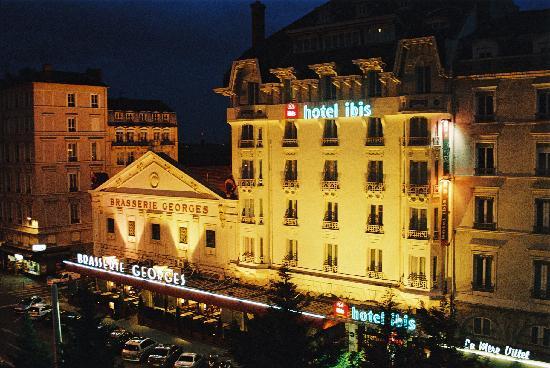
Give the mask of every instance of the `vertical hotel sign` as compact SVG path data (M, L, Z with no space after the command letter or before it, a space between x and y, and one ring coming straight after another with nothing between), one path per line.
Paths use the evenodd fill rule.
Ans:
M448 223L449 219L448 212L449 208L449 180L447 179L442 180L441 197L441 241L442 245L449 245L449 240L448 229L449 225ZM449 178L450 172L450 153L449 132L451 123L447 118L442 121L442 148L443 170L443 177L445 178Z

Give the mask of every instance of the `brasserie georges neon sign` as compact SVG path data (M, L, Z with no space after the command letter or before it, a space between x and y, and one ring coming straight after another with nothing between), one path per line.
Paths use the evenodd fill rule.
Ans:
M151 267L136 265L132 265L129 270L132 276L148 281L160 282L163 283L177 286L181 286L185 285L185 279L184 275L164 267ZM90 267L123 274L128 275L127 265L113 257L100 257L77 253L77 263L83 265Z

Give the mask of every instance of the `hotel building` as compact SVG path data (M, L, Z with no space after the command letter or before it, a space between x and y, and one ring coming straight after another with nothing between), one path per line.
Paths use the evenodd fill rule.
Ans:
M92 242L91 208L88 191L91 187L94 174L105 172L106 146L107 87L101 80L100 71L90 69L84 73L57 72L47 64L41 72L23 71L18 76L5 78L0 85L0 227L1 239L6 243L2 247L2 263L13 261L15 256L23 260L27 271L37 274L55 271L55 261L68 254L68 246L81 246ZM33 249L32 245L40 245Z
M107 145L110 149L110 158L108 164L108 170L110 177L148 151L161 152L178 161L178 143L177 120L175 111L160 100L145 100L122 98L108 98Z

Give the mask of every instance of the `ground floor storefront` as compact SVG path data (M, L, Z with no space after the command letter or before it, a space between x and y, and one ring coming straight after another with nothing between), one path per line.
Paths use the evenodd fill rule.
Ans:
M62 245L56 245L36 244L29 246L25 246L17 244L5 243L0 246L0 269L12 273L24 273L35 276L40 276L53 275L63 268L63 260L70 257L72 248Z

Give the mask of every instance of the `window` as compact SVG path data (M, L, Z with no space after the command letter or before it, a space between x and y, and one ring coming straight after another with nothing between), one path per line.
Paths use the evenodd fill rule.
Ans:
M381 272L383 271L382 262L383 259L382 254L383 254L381 249L379 249L371 248L367 250L368 254L367 264L368 264L367 270L373 272Z
M321 76L320 84L322 95L323 100L332 100L336 99L336 86L333 84L332 79L330 76L323 76L322 78Z
M98 159L97 143L96 142L92 142L91 145L91 161L97 161Z
M116 143L123 143L124 141L124 132L120 130L119 130L115 132L115 139Z
M139 134L139 138L141 142L146 143L147 141L147 131L142 130Z
M494 290L493 280L492 282L493 274L493 256L484 254L473 254L473 281L472 286L473 290L491 292Z
M287 239L286 248L286 257L285 255L286 260L291 261L297 262L298 257L297 256L298 251L297 247L298 245L298 241L293 239ZM295 262L294 265L296 265Z
M285 165L284 176L284 180L287 181L293 181L297 180L297 160L286 160Z
M244 179L254 179L254 171L253 160L242 160L241 173L241 178Z
M475 317L473 321L474 326L473 327L473 332L475 335L484 336L490 336L491 334L491 322L489 319L482 317Z
M179 243L186 244L188 243L188 231L187 227L180 226L179 229Z
M240 147L243 148L248 148L253 147L254 141L254 129L253 125L249 124L246 124L242 126L241 131L241 136Z
M169 122L169 114L166 114L166 113L162 115L162 120L165 122Z
M129 222L128 220L128 236L131 237L135 237L136 229L136 224L134 220L130 220Z
M297 213L297 200L287 200L287 205L285 213L285 218L290 219L296 219L298 218Z
M116 233L115 232L115 223L114 218L109 218L105 219L107 220L106 224L107 228L107 233L112 234Z
M372 117L368 120L367 130L367 134L366 145L371 146L384 146L384 141L382 123L380 118Z
M138 120L139 122L143 122L147 121L146 118L146 114L142 112L141 111L138 115Z
M297 138L297 129L294 121L287 121L285 124L284 134L283 141L283 146L286 147L294 147L298 145Z
M494 154L494 143L476 143L476 162L475 175L495 175Z
M124 116L125 115L121 112L115 112L114 114L115 120L122 120Z
M125 157L124 152L117 152L117 165L125 165Z
M541 90L537 90L537 118L542 119L546 119L550 117L550 89L539 89Z
M254 105L259 103L259 84L260 83L248 81L250 82L247 82L247 104L250 105Z
M153 112L152 117L153 122L158 122L160 117L160 114L158 113L154 113Z
M338 203L334 202L326 202L325 209L324 221L329 222L338 222Z
M244 199L243 201L242 212L243 221L247 222L247 219L253 219L254 217L254 201L253 197L248 199Z
M68 132L76 132L76 118L72 117L71 117L67 119L67 128Z
M536 155L537 153L536 162L536 176L550 176L550 143L537 143L536 148Z
M496 226L494 219L494 206L495 198L493 197L475 196L475 217L474 228L478 229L487 230L495 230Z
M429 145L428 120L423 117L414 117L410 119L409 126L409 131L408 146L424 146Z
M160 132L159 130L155 130L153 133L153 140L157 142L160 141Z
M410 161L410 172L409 183L412 185L428 185L428 176L427 161Z
M537 326L533 326L531 329L531 338L530 342L535 345L538 345L546 347L550 347L550 327Z
M243 256L245 261L253 262L254 260L255 249L254 244L254 238L250 237L243 237Z
M76 98L74 93L71 93L67 94L67 106L70 107L75 107L76 105Z
M535 201L535 221L534 232L544 234L550 234L550 198L536 198Z
M373 225L382 226L383 224L383 205L371 205L370 207L370 211L368 217L368 225Z
M335 120L329 119L331 120L325 120L323 132L323 138L322 142L323 146L337 146L338 144L338 135L337 126Z
M68 173L68 180L69 192L77 192L79 191L78 174L79 173Z
M325 244L325 246L324 269L326 271L330 271L337 272L338 258L338 248L337 244Z
M128 165L135 161L135 153L133 151L129 151L128 153L127 151L127 159L126 164Z
M439 208L435 207L437 208L434 208L433 228L433 238L434 240L438 240L439 238Z
M427 209L411 208L410 213L409 230L420 231L424 232L427 231Z
M94 108L98 108L99 106L99 96L96 94L91 94L91 107Z
M409 258L409 273L415 276L421 276L425 277L426 273L426 258L421 256L410 255Z
M152 224L151 225L151 239L154 240L160 240L161 238L161 231L160 224L154 223Z
M130 143L133 143L134 141L134 132L132 131L127 131L126 134L126 141Z
M208 229L205 231L206 243L206 247L211 248L215 248L216 246L216 235L215 230L212 230Z
M431 92L431 70L430 66L418 66L415 68L416 88L416 93L423 94Z
M476 110L476 119L479 121L494 121L494 92L490 91L486 91L482 92L475 92Z
M170 131L168 130L163 130L161 136L161 141L165 143L171 142L170 141Z
M81 222L80 219L80 204L77 202L73 202L71 203L70 204L70 223L73 224L77 224Z
M292 93L291 80L289 79L284 79L283 82L283 103L287 103L292 102Z
M26 181L27 185L27 193L31 193L32 191L32 176L29 174L26 175L27 179Z
M363 79L363 98L370 97L382 97L382 87L379 76L378 72L370 70Z
M535 260L534 263L534 275L533 294L533 298L550 300L550 273L549 275L550 267L550 261Z
M372 160L368 162L368 167L367 180L368 182L379 183L383 183L384 181L383 168L383 161L372 161Z
M338 174L337 161L335 160L325 160L324 166L323 177L323 181L328 182L333 181L331 182L338 181Z
M78 160L77 155L77 143L68 143L67 146L67 153L68 161L70 162L74 162Z

